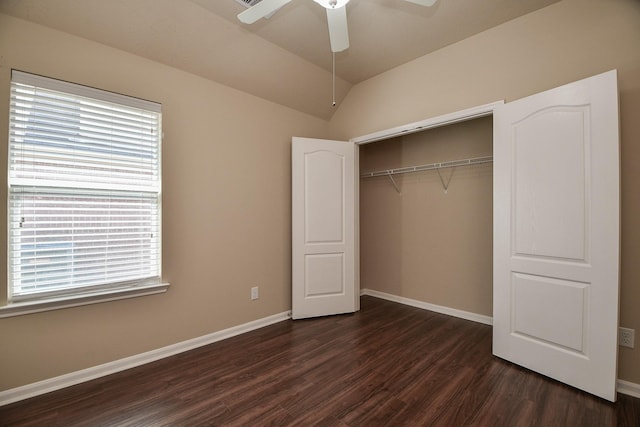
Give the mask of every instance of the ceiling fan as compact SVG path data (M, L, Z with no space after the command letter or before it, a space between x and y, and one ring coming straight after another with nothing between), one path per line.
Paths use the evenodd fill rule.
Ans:
M349 48L349 41L346 10L346 5L350 0L312 0L327 9L327 17L329 30L331 49L332 52L340 52ZM292 0L263 0L238 15L238 19L245 24L251 24L262 18L267 16L273 13L291 1ZM431 6L438 0L404 0L422 6Z

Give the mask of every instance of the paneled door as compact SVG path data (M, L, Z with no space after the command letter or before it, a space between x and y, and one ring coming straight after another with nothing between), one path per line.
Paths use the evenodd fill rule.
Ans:
M297 319L353 312L359 310L359 297L357 245L357 212L356 205L358 178L357 153L355 143L302 138L293 138L292 145L292 318Z
M612 71L499 106L494 113L494 301L493 350L495 355L611 401L616 399L617 340L619 283L619 147L617 73Z

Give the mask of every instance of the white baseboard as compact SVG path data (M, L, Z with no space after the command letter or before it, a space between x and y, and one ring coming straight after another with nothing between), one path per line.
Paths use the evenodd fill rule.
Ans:
M452 316L485 324L492 325L492 317L486 316L442 306L432 304L412 299L394 295L369 289L361 289L360 295L367 295L399 303ZM618 379L616 388L617 392L623 394L638 398L640 398L640 384L629 382L624 380Z
M492 317L487 316L439 305L428 303L421 301L369 289L361 289L361 295L367 295L395 302L410 306L419 308L472 321L488 325L492 325L493 321Z
M638 384L619 379L617 381L617 392L637 398L640 398L640 384Z
M171 356L216 342L254 330L289 319L291 316L291 312L284 312L223 330L174 344L154 350L100 365L34 383L3 391L0 391L0 406L5 405L81 383L122 371Z

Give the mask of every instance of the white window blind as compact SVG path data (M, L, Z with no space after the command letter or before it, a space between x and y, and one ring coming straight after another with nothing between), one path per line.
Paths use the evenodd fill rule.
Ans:
M10 105L9 162L9 291L11 302L67 294L73 295L104 289L129 287L159 281L161 273L161 190L160 161L161 111L159 104L13 70L12 75Z

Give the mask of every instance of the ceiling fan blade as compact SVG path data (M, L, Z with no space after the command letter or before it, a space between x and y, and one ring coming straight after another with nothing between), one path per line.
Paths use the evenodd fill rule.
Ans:
M405 0L407 1L418 5L425 6L429 7L434 5L435 4L437 0Z
M346 7L345 6L338 8L327 8L327 16L331 48L332 52L340 52L349 48L349 39L347 22Z
M262 1L244 11L237 16L240 21L246 24L251 24L264 17L274 12L291 1L292 0L262 0Z

